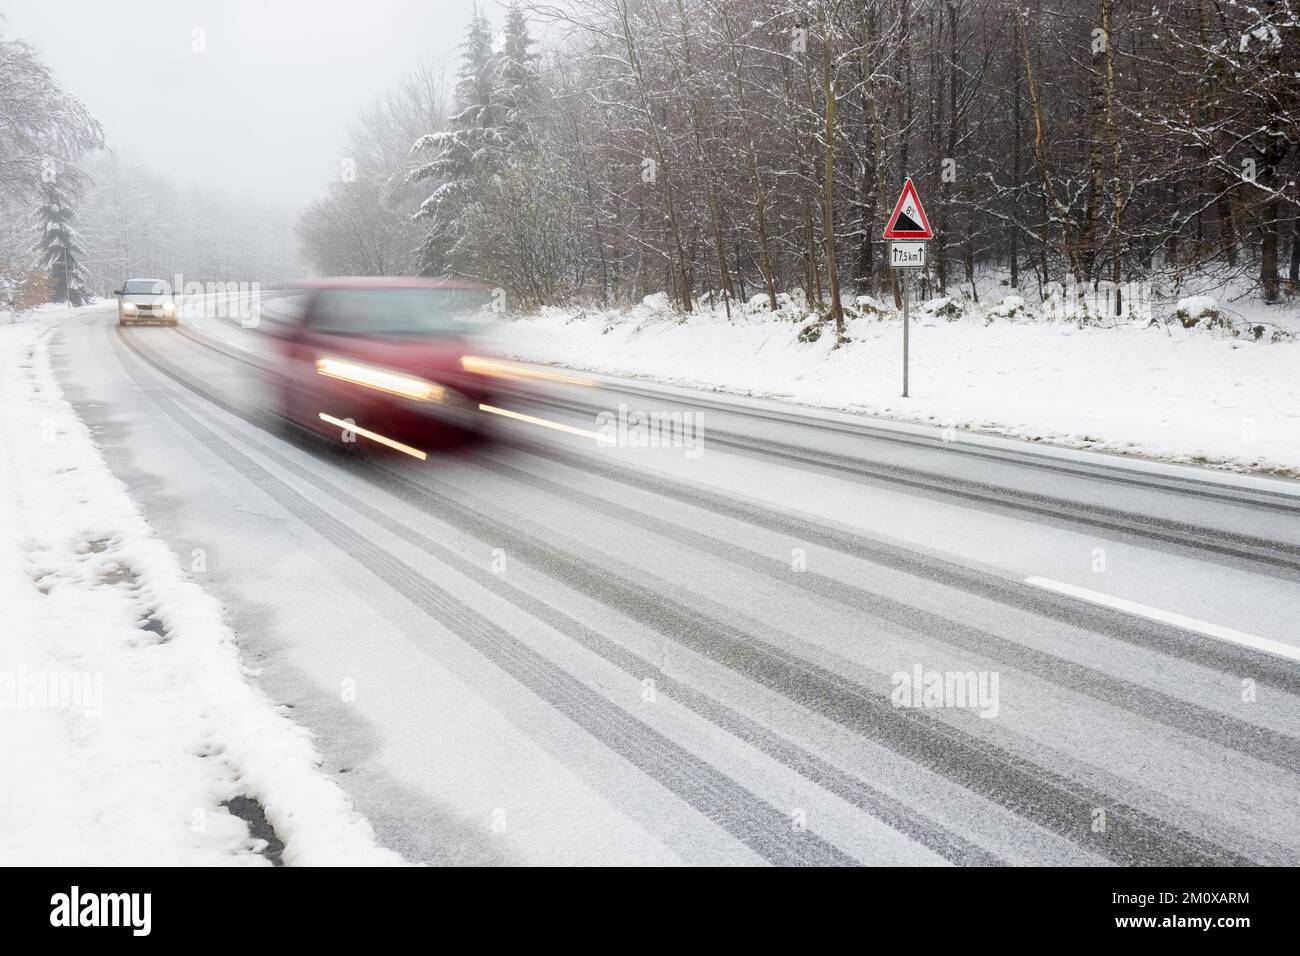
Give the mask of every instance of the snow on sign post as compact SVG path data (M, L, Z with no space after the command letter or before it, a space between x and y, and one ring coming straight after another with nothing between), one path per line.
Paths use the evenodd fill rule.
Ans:
M926 240L933 239L933 232L912 180L909 176L883 234L884 238L890 240L889 253L890 268L900 270L924 269L926 262ZM909 333L909 277L905 275L901 277L903 305L903 386L902 397L908 397Z

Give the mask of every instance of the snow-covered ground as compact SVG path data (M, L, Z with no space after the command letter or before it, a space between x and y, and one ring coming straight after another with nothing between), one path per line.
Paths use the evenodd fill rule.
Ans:
M1227 326L1185 328L1175 309L1191 310L1193 320L1216 301L1200 295L1155 309L1157 321L1092 324L1048 319L1013 296L977 307L956 300L965 313L954 319L944 315L945 299L914 307L910 332L910 398L902 399L902 321L892 307L867 300L848 317L849 344L833 350L832 334L801 342L808 318L795 304L775 316L756 302L726 318L719 309L682 317L655 296L634 309L608 312L552 309L497 325L492 338L500 353L525 360L900 419L999 434L1055 444L1300 477L1300 344L1289 329L1300 327L1296 307L1247 310L1235 303L1220 304Z
M121 483L109 472L90 434L62 396L51 370L48 349L53 329L66 310L44 309L27 321L0 324L0 688L0 864L266 864L265 843L223 805L239 796L257 800L284 847L283 861L291 864L398 863L401 857L377 846L370 825L324 772L309 736L251 684L218 603L188 577L177 558L144 520Z

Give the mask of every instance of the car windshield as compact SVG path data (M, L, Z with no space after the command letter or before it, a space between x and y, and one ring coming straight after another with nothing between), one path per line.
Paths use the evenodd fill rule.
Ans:
M384 337L393 336L448 335L464 334L467 330L464 324L488 303L488 294L478 289L418 288L332 289L319 292L311 306L310 329L319 333Z
M156 280L128 280L123 288L123 294L134 294L161 295L165 294L165 284Z

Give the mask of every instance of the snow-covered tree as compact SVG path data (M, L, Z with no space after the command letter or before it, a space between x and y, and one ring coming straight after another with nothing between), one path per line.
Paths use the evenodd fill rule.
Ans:
M783 295L804 300L832 319L841 293L900 296L881 232L905 178L915 180L936 232L921 281L929 293L976 292L976 274L995 271L1017 290L1148 280L1174 287L1191 275L1208 282L1254 283L1265 300L1287 302L1300 286L1300 0L1069 0L554 0L506 7L500 39L477 12L463 43L452 118L419 137L409 181L420 191L407 207L426 231L423 269L518 282L517 298L538 298L590 291L602 300L666 291L683 311L702 299L726 305L761 294L774 309ZM518 246L513 235L483 235L513 228L553 244L544 250ZM575 231L557 244L554 229ZM539 229L541 214L559 216Z
M495 58L495 97L503 144L507 150L530 148L533 144L532 117L540 92L540 82L536 68L536 58L531 49L533 45L525 13L516 1L507 7L503 38Z
M0 284L13 289L25 283L32 265L30 225L32 210L41 196L42 179L57 169L68 169L82 153L102 145L102 129L77 99L63 91L32 47L25 42L0 36Z
M103 151L84 158L79 167L82 187L76 201L77 223L92 291L101 297L120 287L122 280L138 275L168 278L177 274L194 281L257 281L269 283L300 275L304 268L298 257L293 226L297 211L286 205L229 194L220 188L182 184L157 171L128 150L118 153Z
M49 69L26 42L0 37L0 196L33 196L40 186L42 171L56 161L70 160L103 144L102 129L79 100L63 91L54 80Z
M449 119L449 129L427 133L416 140L411 152L432 154L432 158L411 169L404 178L407 183L432 181L434 187L415 215L426 223L428 232L419 252L422 273L433 275L449 272L452 265L452 251L459 237L458 226L473 180L489 175L495 164L501 141L501 131L497 124L497 111L493 38L490 22L476 7L461 47L461 61L455 91L456 114Z
M38 235L36 242L37 265L50 277L51 301L69 303L75 306L86 304L92 297L83 260L84 253L79 236L73 225L74 213L72 205L77 190L68 176L51 175L42 183L40 204L37 209Z
M299 217L297 234L307 258L320 273L328 275L391 275L409 271L415 229L406 215L389 210L380 200L378 184L360 179L354 182L341 182L332 185L328 194L312 203Z

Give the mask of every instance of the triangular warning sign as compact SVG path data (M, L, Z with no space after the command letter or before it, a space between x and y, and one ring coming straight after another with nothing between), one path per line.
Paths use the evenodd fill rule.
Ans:
M883 233L885 239L933 239L933 232L912 180L908 178L890 219Z

